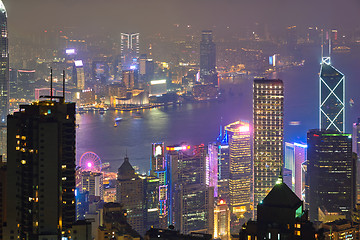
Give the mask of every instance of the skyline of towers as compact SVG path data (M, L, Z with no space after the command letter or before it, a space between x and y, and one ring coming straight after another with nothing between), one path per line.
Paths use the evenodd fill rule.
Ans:
M263 200L275 184L279 177L283 166L283 136L284 122L283 118L284 112L284 88L283 81L278 79L274 80L260 79L255 79L253 83L253 142L254 186L254 212L256 216L256 208L259 202Z
M350 220L351 218L351 212L355 205L355 166L356 160L352 151L352 145L351 134L343 134L333 130L319 130L313 129L308 131L307 138L308 151L307 153L308 161L307 165L306 184L309 188L306 194L306 199L309 204L310 221L332 221L343 216Z
M319 80L319 129L328 130L334 130L342 133L345 132L345 75L331 65L331 60L330 56L328 57L323 57L322 59Z
M121 33L121 69L118 70L134 70L134 67L137 63L139 57L140 51L140 43L139 41L140 33Z
M213 84L217 86L218 84L218 77L216 69L216 46L214 42L213 43L213 38L212 31L208 30L204 30L203 32L202 30L202 38L200 44L200 78L203 84Z
M8 132L8 157L7 166L8 172L7 211L12 213L7 216L7 224L5 230L5 239L36 239L40 236L45 235L52 239L59 239L63 231L69 229L75 220L75 103L65 103L63 97L57 97L58 101L45 101L35 102L30 105L20 105L20 111L8 116L7 128Z
M9 62L8 41L7 18L7 14L6 9L2 1L0 0L0 28L1 32L0 41L0 54L1 52L0 59L0 125L6 124L7 116L9 112L9 90L10 86L9 79Z

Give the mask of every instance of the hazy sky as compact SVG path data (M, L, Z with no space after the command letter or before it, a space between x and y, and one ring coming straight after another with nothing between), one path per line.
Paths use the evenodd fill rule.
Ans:
M20 35L35 30L45 29L51 26L60 27L78 27L83 28L87 31L95 31L100 28L109 31L138 31L147 33L158 32L166 32L174 23L185 24L190 24L197 29L212 28L213 24L221 28L228 26L235 30L241 26L256 22L268 22L272 26L282 26L295 24L312 25L322 25L326 24L330 27L342 28L345 26L353 28L360 25L360 0L241 0L3 0L8 12L9 31Z

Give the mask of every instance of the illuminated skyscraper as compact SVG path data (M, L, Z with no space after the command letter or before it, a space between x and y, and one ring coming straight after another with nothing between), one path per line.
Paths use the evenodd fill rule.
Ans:
M206 176L207 180L206 181L206 185L214 188L214 197L218 197L218 149L219 151L218 145L214 143L210 143L208 146L208 153L206 165Z
M167 181L167 167L165 159L164 150L165 152L164 142L158 143L152 143L152 151L151 164L150 175L155 176L158 180L158 188L159 186L158 193L159 206L160 227L164 227L168 226L167 221L168 208L167 193L168 188Z
M224 200L220 199L217 203L214 210L214 239L229 240L230 240L230 211L228 206Z
M168 179L169 219L169 224L173 225L183 233L187 234L193 231L211 233L212 235L213 229L213 221L214 207L213 203L214 199L214 188L206 186L206 158L207 152L204 144L195 146L191 149L189 145L173 146L165 147L168 152L166 157L168 169Z
M240 224L239 220L245 218L244 214L248 213L247 217L251 217L250 213L251 207L250 208L251 194L252 171L251 156L250 131L248 122L238 121L225 126L225 129L229 137L230 171L229 187L230 199L230 206L232 214L236 217L237 220L232 221L232 229L239 231L240 229Z
M285 168L291 170L291 188L300 199L304 200L303 195L302 197L303 192L303 188L302 167L303 163L307 160L306 156L307 150L307 146L306 144L294 143L290 143L286 142L285 145Z
M216 70L216 47L214 41L213 43L213 38L212 31L202 31L202 39L200 43L200 77L202 82L206 84L211 84L218 85L218 78Z
M121 33L121 66L122 70L134 70L134 66L136 66L138 61L139 55L139 38L140 34L138 33Z
M319 128L323 130L334 130L340 132L344 132L345 128L345 75L331 65L330 57L324 57L322 60L321 65L319 82L320 86L319 107Z
M76 60L74 61L73 76L73 80L76 87L80 90L84 90L85 86L85 78L83 62L82 60Z
M0 28L1 32L0 41L0 54L1 52L0 59L0 124L5 124L7 115L9 110L9 63L8 42L7 19L7 13L4 5L2 1L0 0Z
M334 216L340 217L345 215L349 220L351 215L351 211L354 207L355 199L355 160L353 156L351 134L342 134L332 130L309 130L307 134L308 155L308 159L306 179L306 183L309 187L309 192L305 194L309 202L310 207L309 211L311 220L316 221L326 221L330 216L330 220L334 220Z
M254 176L254 206L256 212L256 207L261 200L263 200L275 184L281 171L283 163L283 133L284 89L282 80L273 80L260 79L254 80L253 87L253 142Z
M7 163L8 171L7 211L13 213L7 216L7 225L5 229L5 239L44 239L40 237L45 235L50 239L60 239L62 232L70 228L75 219L75 103L65 103L63 98L57 97L59 101L50 100L35 102L30 105L21 105L19 112L9 115L7 124L8 134L8 159Z

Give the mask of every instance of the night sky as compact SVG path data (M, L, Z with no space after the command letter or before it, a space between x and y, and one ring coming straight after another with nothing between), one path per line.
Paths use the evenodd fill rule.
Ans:
M133 32L137 31L147 34L155 32L167 33L176 24L186 25L190 24L196 29L216 28L221 29L228 27L235 32L242 26L246 26L255 22L269 23L270 27L278 27L282 28L288 25L315 25L340 28L346 27L351 29L360 25L360 0L307 0L303 1L283 0L163 0L30 0L3 0L8 12L8 21L10 33L21 35L33 31L41 30L52 27L76 27L86 31L95 31L99 30L112 31L128 31Z

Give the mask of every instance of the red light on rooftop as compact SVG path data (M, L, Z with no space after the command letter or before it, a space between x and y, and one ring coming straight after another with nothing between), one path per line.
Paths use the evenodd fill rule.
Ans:
M312 135L315 137L319 137L319 135L315 134Z

